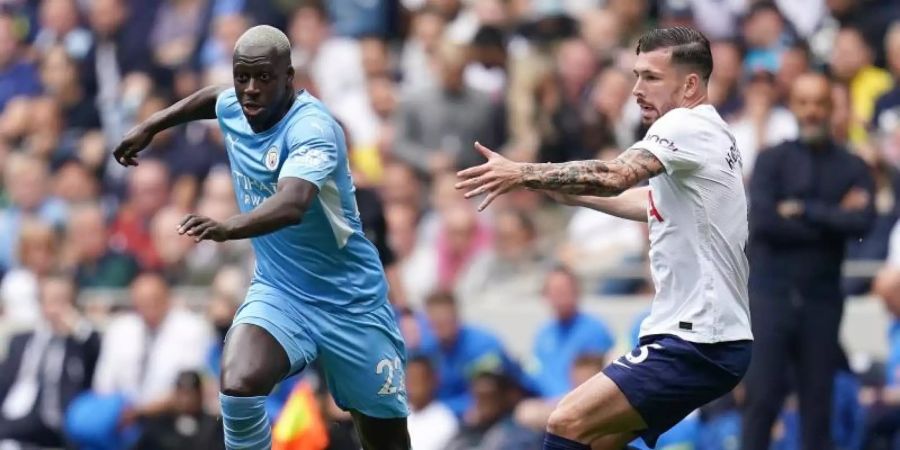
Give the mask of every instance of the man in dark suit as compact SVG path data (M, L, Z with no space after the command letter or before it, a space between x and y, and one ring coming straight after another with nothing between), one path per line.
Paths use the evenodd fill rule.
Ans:
M750 265L749 288L755 351L744 381L747 389L742 446L743 450L763 450L769 448L772 427L790 388L789 374L793 374L799 399L802 448L809 450L831 450L830 427L833 382L840 358L838 335L844 301L841 285L841 270L847 240L864 236L874 222L873 180L864 162L833 141L829 132L832 108L830 80L820 74L804 74L797 78L791 91L790 106L799 123L800 137L762 152L758 157L750 186L750 244L748 250Z
M33 331L14 336L10 343L8 357L0 366L0 441L13 441L25 446L58 447L63 445L62 427L65 410L70 402L83 391L89 389L100 348L100 336L77 311L74 304L76 288L70 279L52 275L42 281L40 287L40 299L43 318Z

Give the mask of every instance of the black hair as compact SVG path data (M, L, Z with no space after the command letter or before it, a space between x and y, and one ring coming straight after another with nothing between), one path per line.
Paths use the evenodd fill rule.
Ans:
M546 278L553 274L562 274L566 276L572 282L577 286L580 286L581 281L579 277L569 266L565 264L560 262L555 262L549 269L547 273Z
M636 50L637 54L665 48L672 48L671 60L673 64L684 66L697 71L704 82L708 82L713 68L713 62L709 40L700 32L690 27L674 27L650 30L639 39Z
M471 45L474 47L483 48L496 48L505 49L506 45L506 36L501 28L493 26L481 26L472 39Z
M407 363L407 367L410 367L415 364L420 364L426 368L427 372L433 376L436 374L436 369L435 371L436 364L433 358L423 353L416 352L411 354L409 358Z
M201 375L196 371L182 371L177 376L175 384L178 388L199 391L202 387L202 382Z

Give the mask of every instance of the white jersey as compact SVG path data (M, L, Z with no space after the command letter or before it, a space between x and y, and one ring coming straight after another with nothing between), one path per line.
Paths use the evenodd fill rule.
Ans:
M650 198L648 204L651 272L656 291L649 316L642 323L640 335L672 334L690 342L711 343L752 339L747 285L749 268L745 248L748 238L748 208L742 174L742 159L727 125L712 106L704 104L693 108L677 108L663 115L651 126L643 140L631 147L649 150L662 162L666 172L650 179Z

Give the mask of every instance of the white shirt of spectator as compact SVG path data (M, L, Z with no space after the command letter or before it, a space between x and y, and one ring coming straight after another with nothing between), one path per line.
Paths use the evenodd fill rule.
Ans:
M741 157L728 126L711 105L701 105L694 108L679 108L666 113L651 126L643 140L631 146L651 151L664 165L665 173L650 179L650 198L648 212L651 273L656 290L649 317L642 322L640 335L671 334L690 342L711 343L752 339L747 287L749 266L744 249L748 238L747 203L741 168Z
M887 261L887 265L897 268L900 268L900 221L898 221L893 228L889 242Z
M450 409L438 401L434 401L421 411L412 411L408 418L408 426L412 448L416 450L443 450L456 434L458 429L458 424L456 418Z
M100 393L122 393L141 406L159 400L173 390L178 373L185 370L203 370L213 340L211 329L202 316L173 306L152 338L148 339L148 330L143 320L135 313L127 313L113 319L109 324L104 335L93 384L95 390Z
M756 125L750 119L745 117L731 123L730 127L738 148L741 152L743 164L743 172L746 177L750 177L757 157L761 150L778 145L785 141L796 139L799 133L799 128L795 116L787 109L776 105L771 110L766 121L765 129L764 142L758 142Z

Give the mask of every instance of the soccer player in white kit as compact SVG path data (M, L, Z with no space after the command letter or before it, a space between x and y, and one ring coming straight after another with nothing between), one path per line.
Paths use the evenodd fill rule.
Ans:
M749 366L752 343L747 287L749 265L744 251L748 236L747 205L742 176L740 155L728 126L708 102L707 85L713 64L708 40L695 29L677 27L650 31L639 40L634 72L637 79L633 91L641 110L642 123L651 125L644 138L612 161L589 160L555 164L515 163L476 143L488 162L459 172L458 189L467 189L466 197L488 194L479 207L481 211L499 195L518 188L546 191L552 198L568 204L587 207L630 220L648 222L650 233L650 265L656 292L649 317L642 323L639 347L610 364L603 371L565 396L549 419L544 449L620 449L639 436L652 448L659 436L695 409L731 391L741 379ZM648 179L650 187L634 187Z

